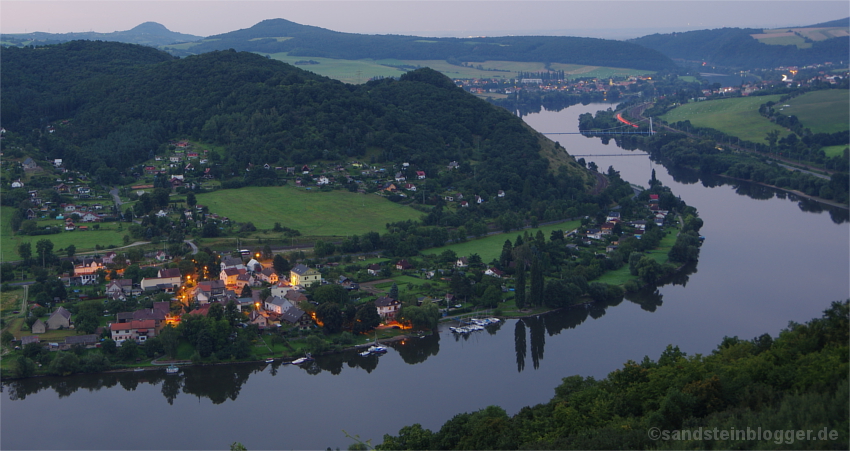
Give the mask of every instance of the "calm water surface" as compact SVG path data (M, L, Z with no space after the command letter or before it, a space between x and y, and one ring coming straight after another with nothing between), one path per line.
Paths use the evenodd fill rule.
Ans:
M699 263L690 272L653 292L613 305L573 309L551 315L508 322L460 340L444 329L436 336L399 343L386 356L364 358L352 353L319 358L310 368L259 364L188 368L180 375L150 372L34 379L3 384L0 395L2 427L1 449L224 449L237 440L251 449L345 449L351 443L342 430L379 443L384 433L396 434L402 426L417 423L434 430L454 415L496 404L513 414L523 406L548 401L561 378L576 374L601 378L630 359L657 358L668 344L675 344L689 354L710 352L725 335L751 338L766 332L775 335L791 321L803 322L817 316L833 301L850 298L847 211L832 211L756 186L705 181L687 173L673 175L644 156L610 157L605 154L626 153L614 145L576 135L553 135L571 154L588 155L603 171L612 165L627 181L645 186L654 167L657 178L699 211L706 224L701 233L706 236ZM578 115L609 107L594 104L525 116L526 122L541 132L576 131Z

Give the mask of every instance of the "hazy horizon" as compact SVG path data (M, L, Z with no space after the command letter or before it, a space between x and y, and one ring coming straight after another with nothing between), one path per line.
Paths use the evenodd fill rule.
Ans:
M262 20L279 18L336 31L369 34L399 34L440 37L519 35L557 35L625 39L659 33L728 27L755 28L773 28L803 26L850 17L850 3L843 1L729 1L682 0L664 1L610 0L584 1L558 0L521 2L512 0L470 1L427 1L407 0L385 1L248 1L244 2L195 0L179 1L136 1L132 0L74 1L3 0L0 4L0 31L10 34L40 32L55 33L90 32L108 33L129 30L145 22L158 22L171 31L205 37L251 27Z

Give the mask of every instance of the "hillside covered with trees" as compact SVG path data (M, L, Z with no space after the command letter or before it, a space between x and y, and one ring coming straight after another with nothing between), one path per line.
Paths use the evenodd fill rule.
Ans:
M770 45L757 41L752 35L762 33L762 29L722 28L717 29L665 34L655 34L633 39L629 41L644 47L655 50L673 59L697 62L706 62L711 65L748 69L763 68L773 68L783 66L801 66L823 63L827 61L836 62L847 61L850 53L850 37L838 37L825 40L812 42L810 48L801 48L791 45Z
M146 47L116 43L78 41L40 48L9 48L3 52L4 86L2 101L5 148L19 148L38 160L62 159L66 168L91 174L95 182L108 185L133 184L134 174L143 173L145 163L166 152L170 139L190 139L219 147L209 153L209 161L198 166L196 172L208 171L225 188L280 185L285 182L278 168L355 160L401 168L404 162L428 174L446 173L425 181L430 204L437 206L432 217L434 226L455 223L442 216L439 193L450 190L494 197L499 190L508 193L503 200L464 210L460 224L472 217L493 219L504 213L550 220L589 214L609 204L611 199L588 194L594 178L560 147L530 130L520 119L461 90L448 78L430 69L415 70L395 79L380 80L357 86L347 85L256 54L232 51L212 52L180 59ZM457 162L457 170L446 172L448 163Z
M708 355L688 355L675 346L668 346L656 361L646 357L640 362L630 361L601 380L577 376L565 377L549 402L527 407L510 417L501 407L491 406L475 412L458 414L434 432L417 424L403 427L396 436L386 435L377 449L397 450L434 449L846 449L848 444L848 302L835 302L823 315L804 324L792 323L775 338L766 333L751 340L728 336ZM814 431L806 440L795 434L800 430ZM760 439L755 437L756 428L762 432ZM701 428L701 438L693 434Z
M250 28L212 36L188 48L187 52L199 53L232 48L236 50L266 53L288 52L292 56L305 56L350 59L399 59L480 62L490 60L517 61L541 61L557 63L620 67L651 70L673 69L673 61L656 51L627 42L590 38L547 36L520 36L465 38L425 38L417 36L387 35L372 35L338 32L317 27L298 24L284 19L269 19L261 22Z

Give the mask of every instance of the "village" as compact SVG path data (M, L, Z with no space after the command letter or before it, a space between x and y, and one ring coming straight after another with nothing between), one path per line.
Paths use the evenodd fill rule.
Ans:
M545 71L536 74L521 75L514 79L494 78L454 79L455 84L469 92L477 95L496 94L508 95L520 92L558 92L578 94L601 94L616 99L619 94L612 96L605 95L611 92L627 93L639 91L642 85L653 82L653 75L641 75L598 77L582 77L578 74L560 74L556 71ZM793 66L781 66L772 70L794 76L801 70L813 73L807 80L795 80L783 75L782 80L788 86L806 87L818 83L836 84L847 74L837 75L831 72L839 65L826 63L801 67ZM734 73L743 80L735 86L712 86L701 90L702 97L693 100L704 100L712 96L725 96L736 95L747 96L775 85L773 81L749 81L748 78L756 78L746 72ZM719 75L710 73L713 68L703 67L703 76L714 76Z
M376 247L364 252L346 250L346 243L324 242L321 237L309 237L298 247L257 248L222 251L222 244L200 250L190 237L211 237L250 229L196 202L195 194L219 189L222 166L214 164L214 151L187 140L173 140L151 154L149 161L127 171L135 183L111 189L83 174L66 169L61 159L36 163L31 157L20 158L14 149L3 156L5 182L9 182L18 205L27 205L17 223L18 235L40 235L35 256L27 243L17 250L25 262L35 264L49 256L63 288L28 297L22 326L7 328L21 347L33 344L57 351L81 347L97 348L107 340L119 347L128 340L142 347L170 326L178 327L189 318L221 317L221 311L232 311L231 326L296 341L284 354L303 352L305 339L318 337L335 346L343 344L338 335L343 328L358 335L379 328L397 334L436 329L436 318L456 320L462 315L523 316L535 314L623 292L621 286L636 290L643 284L632 280L640 274L630 256L651 260L653 278L669 272L666 255L683 223L681 216L668 214L677 200L668 192L661 198L619 181L622 194L632 197L626 219L617 211L562 220L550 216L502 223L502 216L491 224L468 222L469 229L457 226L451 236L440 227L426 248L495 235L513 229L538 228L540 220L547 221L548 241L541 231L508 238L501 257L483 259L473 251L460 256L449 250L438 255ZM280 167L270 163L249 164L243 171L255 178L269 176L298 190L342 190L385 197L394 202L407 204L433 202L457 214L484 208L509 210L508 201L519 193L491 184L484 190L471 191L444 184L446 179L475 176L468 162L449 161L446 165L424 167L405 162L396 165L350 160ZM557 281L544 303L542 277L527 302L517 300L517 285L524 294L526 282L516 276L533 267L531 255L544 250L550 278L558 278L557 266L571 266L571 283ZM68 244L55 255L45 244L55 233L73 237L72 243L105 231L123 233L123 248L96 238L88 249ZM333 299L346 312L340 326L327 321L317 291L336 285L346 294ZM97 320L80 321L78 304L102 301ZM361 320L353 315L362 310L375 311L366 329L355 329ZM301 232L275 224L274 232L296 237ZM663 257L648 258L639 250L661 248ZM612 271L619 275L603 281L600 277ZM570 285L572 295L561 296L565 285ZM56 127L74 127L66 120ZM133 206L121 210L124 201ZM427 316L415 310L427 308ZM57 130L48 125L47 134Z
M517 285L515 261L503 266L496 260L486 265L478 255L458 256L448 251L436 259L377 259L343 269L332 260L310 259L312 266L296 263L285 272L278 271L281 255L261 261L261 253L245 250L217 256L217 268L196 274L182 274L176 263L160 252L149 254L150 260L144 266L156 270L155 277L142 277L138 283L122 276L131 262L115 251L108 251L96 257L76 257L73 271L58 277L68 294L67 300L56 297L44 305L30 301L27 306L30 328L14 334L21 347L34 344L56 352L80 347L97 348L108 338L119 347L128 340L140 346L158 336L166 326L177 327L190 316L205 317L213 310L233 309L238 315L237 327L252 327L259 333L289 331L296 336L312 330L322 330L323 325L317 291L319 287L336 285L348 303L360 305L373 304L380 321L375 327L404 334L414 326L422 327L398 316L403 307L433 305L444 319L456 321L465 314L483 312L496 316L521 316L545 311L549 306L517 308L514 291ZM679 222L660 206L658 194L650 194L644 207L650 212L651 219L622 220L620 212L611 211L596 225L587 217L579 228L552 233L552 241L575 260L589 256L611 260L623 238L638 240L649 230L674 232ZM95 330L81 330L71 312L75 303L101 299L104 307L142 302L146 307L130 311L105 311ZM486 304L472 295L451 292L456 275L470 278L470 283L497 286L499 295L496 304ZM409 285L401 296L396 285ZM355 268L363 268L356 274L345 272ZM39 337L52 332L45 342ZM526 233L526 240L541 240L530 236ZM457 328L456 332L472 330Z

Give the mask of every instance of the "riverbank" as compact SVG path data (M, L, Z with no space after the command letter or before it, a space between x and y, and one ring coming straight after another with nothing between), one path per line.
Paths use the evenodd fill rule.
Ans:
M788 189L777 186L751 180L737 178L721 174L715 174L720 177L733 180L751 183L775 189L817 202L834 207L846 210L850 209L850 205L838 203L833 201L810 195L797 190Z
M829 182L837 171L811 165L800 161L784 158L779 155L760 152L754 149L743 147L727 141L714 141L718 149L725 148L731 149L741 155L746 154L757 160L762 160L770 166L771 162L791 173L805 174ZM744 181L779 190L789 193L833 207L849 210L850 205L836 202L796 190L756 181L734 177L718 173L711 172L715 175L734 180ZM704 138L690 132L675 128L663 122L658 122L658 126L674 133L682 134L692 139L698 140ZM642 120L646 119L643 115L644 110L652 104L649 103L629 107L625 110L631 115ZM693 169L693 167L683 164L682 167ZM700 160L697 165L701 164Z

